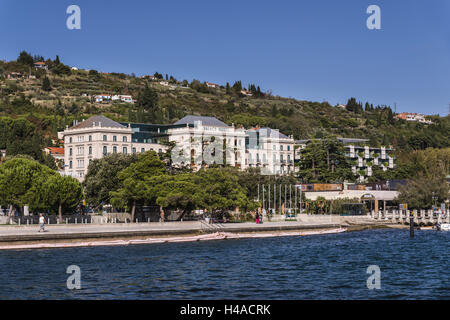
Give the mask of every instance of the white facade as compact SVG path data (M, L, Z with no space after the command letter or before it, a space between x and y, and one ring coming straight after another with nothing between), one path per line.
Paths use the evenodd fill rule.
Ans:
M99 159L109 154L116 153L128 154L145 152L151 150L158 152L165 152L168 148L163 145L151 143L132 143L132 129L119 124L107 118L100 116L96 116L80 123L59 133L59 138L64 139L65 152L64 157L64 161L65 165L64 174L83 180L88 170L89 164L95 159Z
M245 168L245 130L232 126L208 124L201 121L195 121L193 126L188 124L184 127L174 128L168 130L169 140L176 143L176 147L171 155L177 157L173 159L175 164L182 165L186 165L190 164L194 170L198 170L203 166L207 166L215 164L224 164L234 166L242 169Z
M121 101L127 103L133 103L133 99L132 96L128 95L115 95L110 99L113 101Z
M258 128L247 131L248 141L246 148L246 160L245 167L261 168L261 173L270 175L279 174L283 175L292 173L295 171L294 162L295 142L293 137L289 137L282 134L277 130L274 130L270 128Z

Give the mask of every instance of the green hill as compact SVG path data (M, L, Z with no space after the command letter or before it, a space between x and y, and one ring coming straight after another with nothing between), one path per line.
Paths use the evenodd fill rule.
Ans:
M240 81L234 81L219 88L210 88L203 82L196 80L189 81L177 79L172 76L154 73L160 79L156 81L119 73L101 73L94 70L74 70L60 62L59 58L52 60L21 53L17 61L0 62L0 149L13 149L11 145L32 139L42 147L58 144L57 131L72 123L76 119L80 120L95 114L102 114L118 121L164 123L171 123L188 114L214 116L229 124L242 125L246 127L257 126L269 126L289 135L293 135L296 140L333 134L338 136L369 139L372 145L392 145L399 151L407 151L423 149L430 147L440 148L449 147L450 135L450 117L429 116L433 123L429 125L398 120L389 106L374 106L369 103L360 103L350 98L346 108L332 106L326 102L315 102L292 99L261 92L258 85L242 85ZM135 104L111 102L95 103L94 96L102 93L130 95L137 100ZM50 70L35 69L32 64L37 61L44 61ZM242 88L252 92L253 96L246 96L241 93ZM14 72L23 75L17 79L8 79L8 75L13 78L18 76ZM167 81L169 85L162 85L159 81ZM14 153L19 152L16 145Z

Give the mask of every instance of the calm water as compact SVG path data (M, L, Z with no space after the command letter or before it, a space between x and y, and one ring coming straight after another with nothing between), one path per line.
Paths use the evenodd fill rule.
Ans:
M450 232L417 231L415 240L408 239L408 230L371 230L333 235L276 238L128 246L122 247L75 248L44 250L31 250L0 252L0 299L383 299L450 299L449 253ZM66 268L70 265L77 265L81 268L82 290L71 291L66 288ZM381 269L381 290L368 290L366 286L367 277L366 270L369 265L378 265Z

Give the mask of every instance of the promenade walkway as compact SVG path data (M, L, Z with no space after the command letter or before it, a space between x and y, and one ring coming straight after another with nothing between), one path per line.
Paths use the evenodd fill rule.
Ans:
M38 233L39 228L37 225L29 226L0 226L0 242L32 241L47 240L70 239L104 238L123 237L156 236L195 234L201 232L215 232L219 231L228 232L253 232L276 231L319 229L334 228L339 227L343 224L335 223L331 223L326 221L316 223L294 222L266 222L262 224L248 223L207 224L203 222L196 221L194 222L173 222L159 223L117 224L92 225L88 224L68 225L46 225L46 233Z

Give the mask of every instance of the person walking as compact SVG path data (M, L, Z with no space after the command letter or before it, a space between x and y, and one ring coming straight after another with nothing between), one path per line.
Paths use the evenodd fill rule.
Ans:
M39 222L40 228L38 232L45 232L45 219L42 213L41 213L39 218Z

